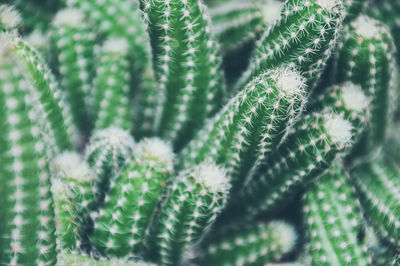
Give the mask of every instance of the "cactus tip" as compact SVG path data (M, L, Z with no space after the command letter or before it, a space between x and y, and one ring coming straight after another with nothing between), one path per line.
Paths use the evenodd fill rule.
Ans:
M158 138L146 138L140 143L138 145L136 149L135 154L141 154L144 158L156 161L162 163L162 164L171 165L173 164L174 156L171 145L170 145L164 141Z
M340 3L340 0L317 0L317 4L323 8L327 10L331 10L335 7Z
M351 24L354 28L356 33L359 35L369 39L373 38L379 35L381 31L381 29L378 25L376 20L369 17L365 15L361 15Z
M8 29L12 29L17 27L21 24L22 20L21 16L20 15L13 7L6 5L1 5L0 8L0 19L3 25Z
M127 41L127 40L120 38L121 39L115 38L111 38L106 41L103 46L103 50L107 52L124 54L128 53L129 45Z
M275 233L279 236L278 241L282 250L283 254L289 252L293 249L297 242L298 236L293 226L285 222L277 221L274 222L271 222L271 227L272 225L275 229Z
M343 100L346 107L346 108L360 112L366 109L369 104L369 100L368 98L362 90L360 86L356 85L351 82L346 82L343 87Z
M84 13L81 11L77 9L65 9L58 12L55 17L54 22L53 22L55 26L68 25L73 27L77 26L83 22L84 18Z
M347 120L344 119L341 115L335 114L328 114L325 118L324 125L325 130L326 129L327 133L330 137L333 142L339 144L339 145L343 145L348 144L352 137L352 127L351 123Z
M293 94L300 94L304 91L305 83L305 78L297 71L291 68L281 68L277 71L276 75L276 79L277 85L280 88L286 93L290 95Z
M230 181L223 168L218 167L214 162L210 161L206 161L196 166L193 170L194 175L199 183L201 183L212 191L215 192L226 192L230 189L229 181Z
M64 152L57 156L54 161L53 166L54 171L58 177L64 177L73 178L77 180L83 181L92 176L91 172L87 164L83 160L80 155L74 152Z
M264 4L262 8L263 19L264 23L268 25L273 23L277 20L279 19L283 7L283 3L275 0L271 1L268 1L268 3Z

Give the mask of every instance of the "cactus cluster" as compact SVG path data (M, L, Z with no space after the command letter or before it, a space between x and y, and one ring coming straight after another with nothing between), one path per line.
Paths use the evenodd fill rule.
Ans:
M399 54L400 4L390 0L206 0L45 0L0 0L0 265L197 265L201 266L240 265L400 265L400 125Z

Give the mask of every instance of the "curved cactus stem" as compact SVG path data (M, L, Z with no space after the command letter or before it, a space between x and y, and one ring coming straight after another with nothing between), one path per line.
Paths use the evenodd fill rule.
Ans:
M10 47L10 51L13 55L13 57L19 67L23 69L22 73L24 73L25 81L32 85L39 96L42 119L48 121L49 127L51 128L50 137L54 139L55 143L55 149L65 150L69 150L73 148L73 143L76 143L76 130L72 123L69 107L64 102L64 98L62 93L59 89L58 85L54 77L37 52L32 46L16 35L8 33L6 33L1 36L1 44Z
M93 63L95 40L96 36L91 27L85 20L85 16L82 11L75 9L63 9L57 13L53 21L53 25L51 31L51 39L52 49L57 62L55 67L60 75L60 81L61 85L65 91L69 103L71 107L72 116L77 127L84 133L88 133L93 125L90 112L93 103L91 97L92 91L91 91L93 72Z
M352 188L347 179L341 164L337 163L336 165L320 178L319 182L307 191L304 196L304 205L306 229L309 242L309 250L312 260L312 265L371 265L371 260L367 254L367 247L361 243L358 237L359 232L362 227L362 218L360 210Z
M143 247L144 236L158 204L161 199L163 189L169 181L173 166L173 157L172 148L162 141L158 139L145 139L135 148L134 158L125 168L117 182L111 184L111 189L106 198L104 208L100 210L99 218L95 221L95 229L93 239L93 244L101 254L110 257L130 258L139 256Z
M52 167L56 179L53 182L52 190L56 208L57 233L59 242L60 249L70 251L80 250L89 251L89 238L92 232L92 222L91 217L92 213L96 208L94 185L95 177L84 160L77 153L71 152L67 152L59 155L54 161Z
M267 28L261 38L256 42L256 49L249 67L235 86L237 91L242 89L244 84L248 83L251 79L267 69L284 65L288 65L292 67L297 67L302 74L306 78L309 91L313 90L320 75L336 43L337 38L340 32L343 18L343 5L341 0L290 0L285 2L280 18L272 25Z
M178 265L189 247L199 241L207 232L224 206L227 199L229 188L229 180L222 169L218 168L212 161L208 161L193 168L183 172L177 177L169 188L166 193L166 198L161 205L156 218L150 229L147 244L148 256L152 261L166 265Z
M34 87L26 81L25 69L19 67L20 62L15 60L14 46L5 44L6 41L2 35L0 53L1 57L0 66L0 155L0 201L1 205L0 212L0 265L54 265L56 261L56 247L53 202L50 187L50 172L47 159L52 155L46 149L45 144L47 140L41 131L41 124L37 122L43 119L37 111L37 107L40 103Z
M95 105L97 116L95 127L97 130L111 127L117 127L129 131L132 129L133 117L131 105L129 88L130 80L130 76L128 56L129 47L127 42L123 39L107 39L100 51L99 60L99 65L97 68L97 76L94 82Z
M237 0L216 5L209 9L209 14L212 20L212 30L218 39L222 50L225 53L232 50L236 50L237 48L242 46L246 43L253 42L258 38L262 31L266 26L274 23L280 16L283 4L276 0L267 0L244 2L239 2Z
M219 110L223 95L224 86L220 69L221 59L217 52L218 48L217 43L211 36L209 24L209 18L206 14L204 5L199 1L186 1L174 0L166 2L162 0L140 0L145 19L149 25L149 30L154 58L154 65L157 78L160 82L159 86L162 102L156 125L161 136L172 142L175 150L180 150L191 138L198 128L202 126L206 118Z
M246 265L252 266L261 265L267 265L267 263L279 261L284 255L293 250L296 245L297 238L297 234L292 225L279 221L275 221L267 223L260 223L256 225L252 225L242 226L219 233L212 237L212 240L206 243L203 248L203 252L199 255L204 265L215 266Z
M398 200L400 196L400 171L398 167L390 163L385 163L381 161L376 161L378 162L360 165L353 170L351 174L352 178L351 179L354 184L366 218L370 221L374 229L382 236L396 246L400 246L400 229L400 207L398 203Z
M103 204L105 195L108 193L111 182L117 179L127 163L132 158L135 142L128 132L118 128L109 128L103 130L95 131L90 140L85 152L86 161L97 177L95 184L96 198L97 204L100 208Z
M234 193L245 184L268 154L278 145L301 112L305 102L305 89L304 80L297 71L289 68L280 68L263 73L247 85L245 89L238 93L198 134L181 153L181 168L187 168L210 158L227 169L228 174L231 178L231 182Z
M340 48L338 61L337 82L350 81L361 86L365 93L371 97L370 110L371 115L369 125L358 144L354 148L348 160L354 161L358 159L375 154L380 147L384 138L389 117L389 94L394 82L392 75L395 71L393 53L394 49L389 30L382 24L375 20L365 16L361 16L349 25Z

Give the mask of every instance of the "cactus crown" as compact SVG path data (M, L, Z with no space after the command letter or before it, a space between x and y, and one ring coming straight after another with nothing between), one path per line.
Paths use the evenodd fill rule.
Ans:
M324 119L324 126L327 131L327 133L331 140L335 143L341 145L339 146L344 146L348 144L350 142L352 135L352 130L353 128L351 124L348 120L342 119L344 118L340 115L334 114L328 114Z
M76 27L80 25L84 20L84 14L81 10L72 8L70 9L65 9L57 13L52 23L56 26L67 25L72 27Z
M172 166L174 161L174 155L171 147L169 144L158 138L146 138L139 143L136 147L134 152L135 156L143 160L147 160L156 162L162 165Z
M64 152L56 157L53 163L53 171L57 176L62 178L66 177L74 179L78 181L83 181L87 180L93 176L89 167L82 159L80 155L74 152Z
M6 5L0 5L0 20L3 27L8 30L14 29L18 27L22 22L22 19L20 15L13 7Z
M347 109L352 110L359 112L366 110L367 106L368 106L370 101L362 90L361 87L350 82L347 82L343 84L343 100L344 104Z
M228 192L230 187L228 182L230 181L225 172L222 168L217 166L216 164L211 161L207 161L194 167L191 174L195 178L195 182L203 185L211 191L215 193L221 192L226 193Z
M360 15L353 23L352 21L352 27L354 27L356 34L358 34L363 37L369 39L375 38L380 35L382 30L381 25L378 24L378 21L369 17L364 15Z

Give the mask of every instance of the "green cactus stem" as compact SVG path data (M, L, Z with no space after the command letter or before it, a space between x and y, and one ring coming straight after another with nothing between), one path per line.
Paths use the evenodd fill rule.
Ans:
M341 163L336 164L325 174L320 179L316 184L306 191L304 198L305 223L309 244L308 248L312 259L312 265L371 265L370 259L366 253L367 249L358 238L359 231L362 227L362 216L359 207L356 203L354 192L346 177L347 173L343 170Z
M54 265L56 261L56 247L53 202L50 187L50 172L47 157L48 153L45 143L47 139L42 135L41 126L38 122L42 119L37 111L37 107L40 103L36 91L26 79L26 73L24 68L19 68L20 61L16 61L14 46L8 44L2 35L0 53L0 145L0 201L1 205L0 212L0 265Z
M361 86L365 93L372 98L370 105L370 113L371 113L369 125L358 144L354 148L350 157L352 160L368 156L377 152L381 145L384 138L389 117L389 94L394 81L391 74L394 73L394 58L393 53L394 49L389 31L384 25L377 21L366 16L362 15L349 25L343 41L340 46L340 51L338 61L337 82L350 81Z
M73 118L76 125L82 132L87 133L90 129L92 120L88 113L92 105L91 98L91 85L93 73L93 60L94 54L93 49L95 45L95 34L89 24L85 20L85 16L82 11L75 9L63 9L57 13L53 21L53 26L51 30L51 39L52 47L57 63L57 72L59 72L62 86L66 93L67 98L71 108Z
M284 255L293 250L296 245L297 238L297 234L292 225L279 221L275 221L267 223L260 223L256 225L241 226L237 228L231 229L224 232L218 233L203 247L203 251L200 256L203 265L216 266L245 265L253 266L260 265L267 265L267 263L279 261Z
M95 125L95 129L104 129L112 126L124 129L129 131L132 129L133 119L132 108L130 98L130 67L128 59L128 54L129 48L128 43L123 39L108 39L102 47L99 56L99 64L97 68L97 76L95 80L95 102L97 117Z
M256 43L256 49L249 67L237 83L235 87L238 91L255 76L268 69L282 65L288 65L292 67L297 67L304 77L306 78L309 91L313 89L336 43L337 37L340 32L343 18L343 5L341 0L290 0L285 2L280 18L274 24L267 28L263 35Z
M92 170L97 176L96 182L95 183L96 199L98 206L102 206L106 194L108 193L111 181L117 179L127 163L132 157L135 144L133 139L128 132L118 128L110 128L102 130L95 131L89 142L85 152L86 161Z
M56 208L57 233L59 241L59 245L62 250L74 251L75 250L89 250L89 238L92 232L92 222L91 217L96 205L94 186L95 177L84 160L77 153L71 152L67 152L59 155L53 162L53 169L56 180L54 180L52 190Z
M160 200L164 188L169 181L173 166L173 160L174 156L171 147L159 139L145 139L136 146L134 154L134 158L125 168L118 180L118 182L112 183L110 193L107 195L104 208L100 210L100 215L95 224L95 229L93 239L93 244L100 253L108 257L118 257L122 258L127 257L138 257L143 247L145 233Z
M156 123L160 136L172 142L175 150L180 150L191 138L198 128L202 126L206 118L214 113L220 106L223 94L224 88L220 66L222 60L217 53L218 49L217 42L212 38L209 23L209 18L201 1L173 0L165 2L164 0L140 0L145 19L149 26L155 71L161 93L161 106Z
M351 174L352 178L351 179L355 187L365 215L368 220L376 231L387 240L397 247L400 246L400 210L398 202L400 197L400 182L399 180L400 172L398 167L391 163L383 162L379 160L373 163L362 164L354 169Z
M265 27L274 23L280 16L283 4L276 0L268 0L241 2L236 0L218 5L213 7L209 10L209 14L212 20L212 30L218 39L220 44L221 50L225 53L232 50L236 50L237 48L242 46L246 43L253 42L258 38L264 28Z
M301 112L305 101L305 89L304 80L297 71L287 68L279 68L260 75L247 85L245 89L238 93L198 134L181 153L181 166L187 168L210 158L227 169L233 189L233 193L245 183L272 149L278 145L287 131Z
M73 148L73 144L76 143L76 131L72 123L72 119L70 115L69 107L64 102L64 98L54 77L47 67L44 63L41 57L33 47L15 34L6 33L1 36L1 45L8 46L13 58L14 64L23 69L24 80L34 88L39 97L38 108L43 110L40 113L44 121L49 124L51 131L47 133L50 141L54 142L54 149L69 150Z
M17 29L20 25L22 21L21 15L14 8L14 7L7 5L0 5L0 31L8 31Z
M166 198L161 205L158 215L154 223L152 224L147 244L150 259L157 263L164 265L178 265L182 260L185 252L205 235L226 203L229 189L229 180L225 174L224 170L218 167L212 161L208 161L179 174L166 192Z
M92 258L87 256L76 254L63 253L59 255L58 263L57 266L157 266L155 265L150 263L138 261L136 262L123 260L115 259L108 260L104 258Z

